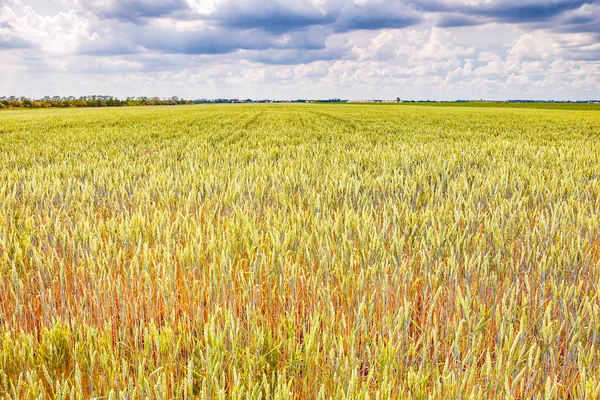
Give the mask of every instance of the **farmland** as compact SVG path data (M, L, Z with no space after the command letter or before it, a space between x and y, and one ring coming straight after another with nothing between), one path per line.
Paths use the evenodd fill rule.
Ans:
M393 105L210 105L167 107L0 111L0 397L17 398L289 398L432 398L600 398L600 112L592 106L582 109L558 109Z

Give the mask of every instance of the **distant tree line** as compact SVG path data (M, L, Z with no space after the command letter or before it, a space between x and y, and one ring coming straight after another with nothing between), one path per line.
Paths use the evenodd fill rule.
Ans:
M9 96L11 97L0 96L0 108L58 108L81 107L112 107L133 106L172 105L191 104L195 101L180 99L176 96L167 99L163 99L156 97L129 97L123 100L111 96L95 95L90 96L83 96L79 97L69 96L65 97L57 96L52 97L48 96L38 99L34 99L23 97Z
M341 103L357 103L353 101L339 99L315 100L300 99L294 100L273 100L269 99L257 100L248 99L242 100L235 98L231 99L225 98L187 100L174 96L170 98L148 97L128 97L123 100L112 96L98 95L76 97L72 96L63 97L59 96L46 96L39 99L11 96L0 96L0 109L66 108L75 107L112 107L135 106L160 106L194 104L248 103ZM461 105L478 107L485 106L511 105L520 106L527 104L536 107L546 105L577 104L588 103L596 106L600 104L600 100L590 100L569 102L530 100L509 100L502 102L479 100L464 100L446 101L424 100L402 100L398 97L396 100L386 101L377 99L357 102L375 103L416 103L424 105L430 104L437 105Z

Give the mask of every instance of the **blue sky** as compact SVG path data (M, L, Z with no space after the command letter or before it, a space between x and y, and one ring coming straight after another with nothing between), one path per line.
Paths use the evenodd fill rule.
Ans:
M28 96L106 94L120 96L178 96L188 98L236 97L241 98L372 98L437 99L442 100L484 98L489 99L529 98L570 100L600 98L600 0L176 0L0 0L0 95L23 95Z

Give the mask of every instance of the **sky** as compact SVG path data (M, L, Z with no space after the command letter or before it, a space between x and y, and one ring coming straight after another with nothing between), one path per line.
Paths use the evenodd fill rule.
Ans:
M308 98L439 100L474 99L504 100L508 99L579 100L600 98L600 0L190 0L0 0L0 96L91 95L180 97L188 99L209 98L295 99Z

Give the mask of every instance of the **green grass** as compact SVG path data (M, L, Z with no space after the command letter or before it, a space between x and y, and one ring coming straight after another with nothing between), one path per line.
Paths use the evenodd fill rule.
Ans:
M291 105L211 105L151 108L8 111L0 113L0 396L7 398L321 398L466 398L600 398L600 113L588 110L470 107Z
M520 103L498 102L446 102L436 103L433 102L429 103L418 103L418 105L440 107L463 107L486 108L510 108L537 109L560 110L575 110L600 111L600 104L576 103L544 103L540 102L532 103ZM399 104L400 105L416 105L408 102ZM389 105L393 105L393 103L388 103Z

